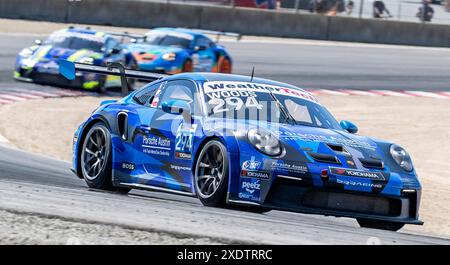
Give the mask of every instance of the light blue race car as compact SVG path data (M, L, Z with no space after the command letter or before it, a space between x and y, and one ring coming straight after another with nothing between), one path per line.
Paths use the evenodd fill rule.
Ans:
M421 186L409 155L403 148L393 143L357 135L357 127L348 121L337 122L327 109L305 90L285 83L247 76L211 73L185 73L168 76L162 76L138 71L118 70L61 62L61 72L68 78L74 78L76 69L89 72L120 75L124 81L127 77L156 80L117 101L113 100L103 102L80 126L74 135L73 171L92 188L127 192L131 189L160 190L198 197L204 205L220 207L236 205L252 211L263 212L271 209L356 218L361 226L392 230L398 230L406 224L423 224L418 218L421 193Z
M191 72L195 71L228 73L232 73L232 60L230 55L225 48L207 36L207 34L213 34L219 37L223 35L240 38L238 34L224 32L220 32L179 28L155 28L139 38L134 39L136 43L127 45L127 49L132 53L134 59L137 63L139 70L146 71L170 74L175 74L183 72Z

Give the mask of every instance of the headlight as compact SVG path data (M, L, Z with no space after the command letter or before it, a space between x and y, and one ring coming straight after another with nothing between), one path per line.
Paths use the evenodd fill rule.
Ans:
M409 155L406 151L406 150L399 146L394 144L392 144L390 148L390 153L395 162L402 168L406 171L411 172L413 169L412 161Z
M88 64L92 64L94 63L94 59L90 57L83 57L85 58L80 58L82 59L78 60L78 63Z
M176 54L174 53L167 53L163 55L162 58L163 59L168 61L172 61L175 60L176 56Z
M19 56L23 57L21 58L26 58L31 56L32 55L32 51L29 49L23 49L19 54Z
M255 129L250 129L247 134L248 139L251 144L255 146L255 148L262 152L263 153L272 156L276 156L280 154L281 154L281 148L280 141L274 135L269 132L265 130L259 129L257 129L253 128Z

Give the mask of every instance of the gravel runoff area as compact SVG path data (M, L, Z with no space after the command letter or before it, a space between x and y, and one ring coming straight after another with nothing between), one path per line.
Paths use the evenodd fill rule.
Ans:
M23 244L39 244L76 245L85 244L89 245L144 244L165 244L219 244L222 243L214 240L215 239L186 237L160 232L153 232L127 228L114 225L88 223L78 220L63 219L50 216L19 212L0 210L0 245Z

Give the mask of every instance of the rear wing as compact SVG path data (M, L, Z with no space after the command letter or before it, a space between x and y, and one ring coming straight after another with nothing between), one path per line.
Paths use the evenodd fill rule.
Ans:
M221 36L225 36L237 38L235 39L239 41L242 38L241 34L231 32L219 31L208 30L198 29L191 29L191 30L204 34L211 35L215 35L216 37L216 38L215 42L218 43L220 39Z
M66 60L59 60L59 73L69 80L74 80L76 77L76 73L77 71L108 75L121 76L121 87L122 95L127 96L130 89L127 78L135 78L141 80L154 81L168 76L168 75L134 70L126 69L123 64L116 62L109 63L107 66L99 66L87 64L71 62Z
M144 35L138 34L134 34L127 32L104 32L107 34L112 36L121 37L120 40L122 44L125 40L125 38L128 38L132 41L130 42L135 42L135 40L140 39L144 39L147 37Z
M120 42L124 43L126 37L132 40L135 39L144 39L146 35L130 33L126 31L122 32L107 31L99 30L97 31L105 34L117 37L120 37ZM94 29L93 29L89 26L85 27L81 27L69 26L69 29L77 29L96 30Z

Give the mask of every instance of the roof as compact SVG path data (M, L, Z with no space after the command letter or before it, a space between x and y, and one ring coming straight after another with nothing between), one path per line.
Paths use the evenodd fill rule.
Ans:
M201 82L214 81L225 81L246 82L250 82L251 77L250 76L231 74L214 73L206 72L198 72L194 73L183 73L174 75L169 77L169 79L174 78L185 78L190 79ZM283 87L301 90L304 90L300 88L286 83L285 83L263 78L253 77L252 83L264 84Z
M106 32L94 30L89 28L83 28L69 27L64 29L53 32L52 35L55 34L63 34L72 35L70 34L81 36L85 35L88 38L94 38L99 40L103 40L108 36L109 36Z
M154 30L164 31L171 32L175 32L187 34L192 35L193 37L202 36L207 36L200 32L198 32L198 31L185 28L178 28L164 27L160 27L158 28L151 29Z

